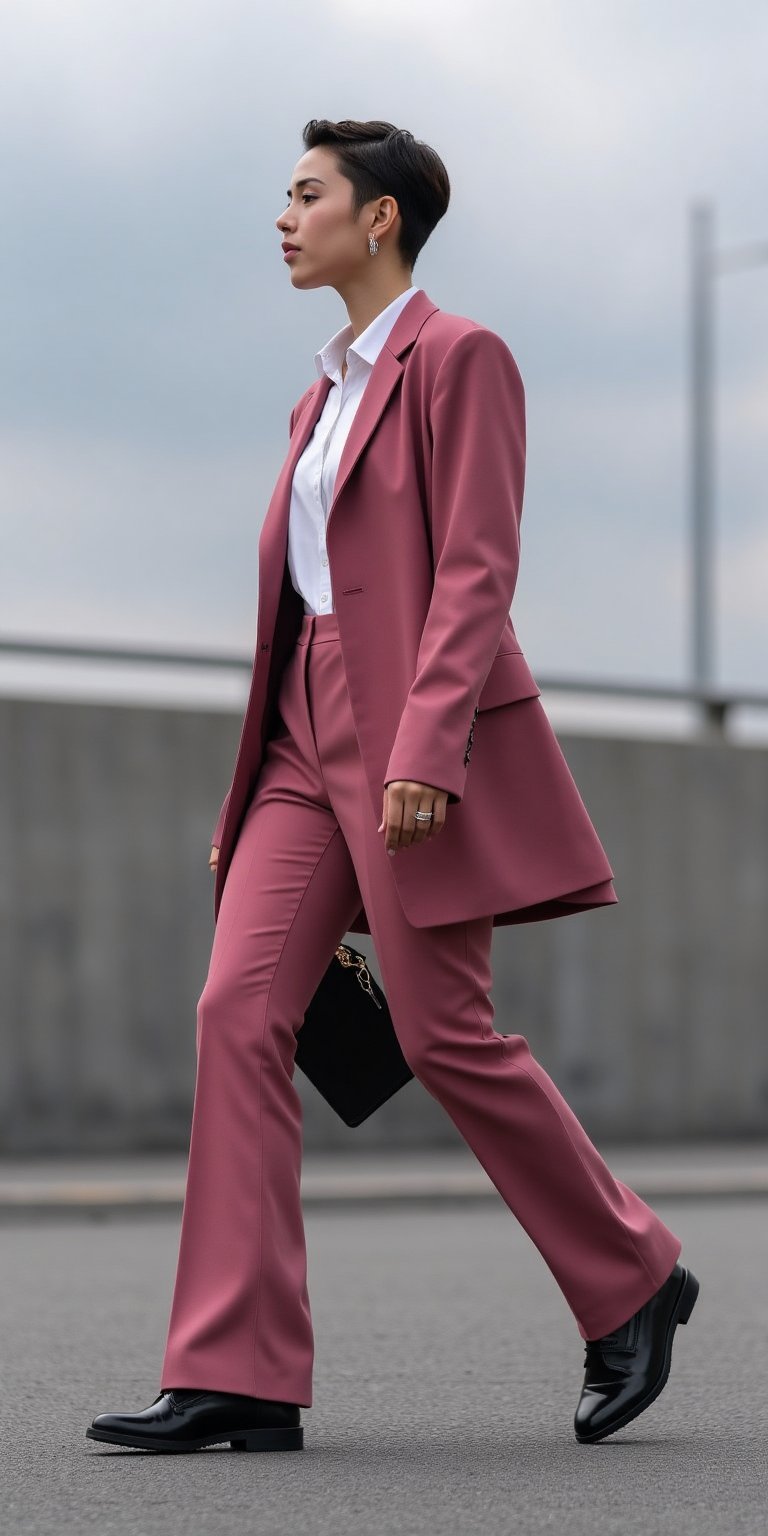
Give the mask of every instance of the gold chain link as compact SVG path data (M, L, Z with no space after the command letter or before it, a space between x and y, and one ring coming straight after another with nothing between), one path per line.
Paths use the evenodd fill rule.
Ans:
M354 966L357 970L357 979L363 990L369 994L377 1007L381 1010L381 1004L372 989L370 974L364 956L355 956L346 945L339 945L335 953L341 964L347 967Z

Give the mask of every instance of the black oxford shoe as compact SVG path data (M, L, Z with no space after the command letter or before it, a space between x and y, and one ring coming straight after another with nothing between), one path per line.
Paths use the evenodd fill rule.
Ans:
M303 1449L303 1435L299 1404L202 1389L170 1388L162 1391L150 1406L137 1413L100 1413L86 1430L86 1436L96 1440L149 1450L179 1452L192 1451L227 1440L232 1449L249 1451Z
M626 1425L652 1403L666 1384L670 1370L673 1335L677 1323L687 1323L698 1295L699 1282L691 1271L677 1262L671 1274L654 1296L620 1327L596 1340L585 1340L585 1378L574 1421L576 1439L584 1443L597 1441Z

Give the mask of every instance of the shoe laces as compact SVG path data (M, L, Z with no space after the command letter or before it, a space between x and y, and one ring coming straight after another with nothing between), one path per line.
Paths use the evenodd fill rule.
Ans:
M629 1348L631 1319L610 1333L593 1340L585 1340L585 1348L584 1361L585 1367L591 1367L601 1364L604 1356L618 1350L623 1352Z

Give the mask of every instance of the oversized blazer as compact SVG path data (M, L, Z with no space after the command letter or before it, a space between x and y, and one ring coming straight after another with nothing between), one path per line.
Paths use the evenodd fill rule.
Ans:
M611 868L549 721L509 615L518 572L525 465L524 385L511 351L498 333L466 317L443 311L420 289L402 310L374 364L342 451L327 521L326 545L345 676L375 828L380 822L386 782L416 780L448 792L445 826L439 835L387 860L405 915L418 928L493 914L494 926L559 916L617 902ZM265 515L258 542L258 619L250 688L232 780L211 839L220 848L213 892L216 920L231 858L273 723L280 679L303 618L303 598L294 590L286 561L292 474L320 416L331 382L325 373L305 391L291 411L289 447ZM352 933L371 932L362 900Z

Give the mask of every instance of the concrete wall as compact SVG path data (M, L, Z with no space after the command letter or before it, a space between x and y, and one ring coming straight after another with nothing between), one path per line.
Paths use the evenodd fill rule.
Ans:
M0 1151L186 1148L194 1087L196 1006L206 975L213 931L212 877L207 864L210 834L235 758L241 714L0 698ZM768 1127L768 749L753 746L558 735L615 871L618 906L556 920L495 930L493 943L495 1024L501 1033L522 1032L594 1138L650 1138L766 1134ZM454 1141L458 1133L438 1104L414 1081L359 1129L347 1129L297 1070L307 1146ZM366 952L379 976L371 940L355 934L349 940Z

